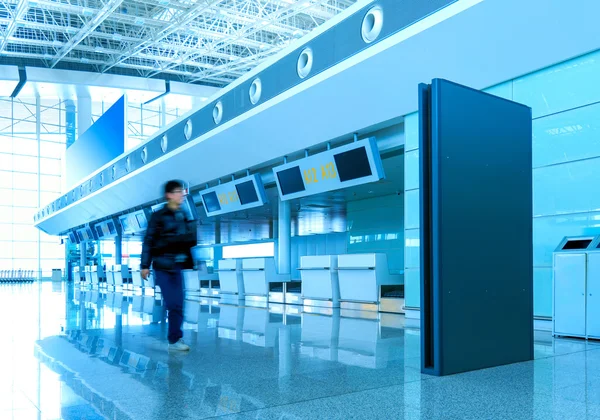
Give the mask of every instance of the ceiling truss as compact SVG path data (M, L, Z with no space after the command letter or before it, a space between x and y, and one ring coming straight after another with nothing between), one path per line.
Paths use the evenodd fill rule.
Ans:
M166 75L188 82L197 82L225 86L289 44L291 40L301 37L352 5L357 0L0 0L0 56L35 60L50 68L62 62L91 66L97 72L117 71L121 69L135 70L142 77Z

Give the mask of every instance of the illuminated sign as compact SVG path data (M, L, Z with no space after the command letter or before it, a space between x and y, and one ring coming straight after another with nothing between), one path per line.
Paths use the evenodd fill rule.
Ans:
M363 140L307 157L298 161L280 166L273 169L281 200L288 200L321 193L379 181L385 177L381 159L375 139L371 138Z
M259 175L255 174L241 179L222 184L212 188L204 190L199 193L203 203L206 212L209 217L262 206L267 203L266 195L262 181Z

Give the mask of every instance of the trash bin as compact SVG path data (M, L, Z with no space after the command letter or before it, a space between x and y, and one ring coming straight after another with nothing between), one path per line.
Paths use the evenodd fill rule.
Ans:
M597 248L600 241L600 237L588 236L584 237L565 237L556 249L553 258L553 335L588 338L588 328L587 324L588 314L587 306L594 304L590 300L596 296L588 296L588 288L598 279L592 279L588 272L588 259L592 251L594 264L600 264L600 249Z

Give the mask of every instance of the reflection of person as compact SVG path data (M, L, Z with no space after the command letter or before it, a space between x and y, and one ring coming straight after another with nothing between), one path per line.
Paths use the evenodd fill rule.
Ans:
M168 202L162 209L157 211L151 216L143 243L141 263L141 273L143 280L148 278L151 263L154 270L156 283L161 289L168 315L168 338L170 350L189 351L189 346L184 343L182 339L183 310L184 298L182 270L188 268L194 268L190 249L197 244L197 240L195 224L189 222L180 207L185 197L182 181L169 181L165 186L165 196Z

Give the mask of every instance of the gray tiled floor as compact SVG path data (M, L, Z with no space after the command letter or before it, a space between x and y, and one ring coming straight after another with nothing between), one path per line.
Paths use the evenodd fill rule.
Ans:
M382 322L345 316L308 314L282 315L262 309L219 305L214 302L186 301L185 336L193 348L189 355L169 354L166 350L162 306L153 298L110 292L101 293L68 289L65 285L37 284L21 286L0 286L0 314L5 332L0 352L0 419L166 419L219 417L249 419L560 419L600 419L600 344L573 340L555 340L547 333L536 333L535 361L442 378L429 377L420 373L420 331L404 328L403 317L388 317Z

